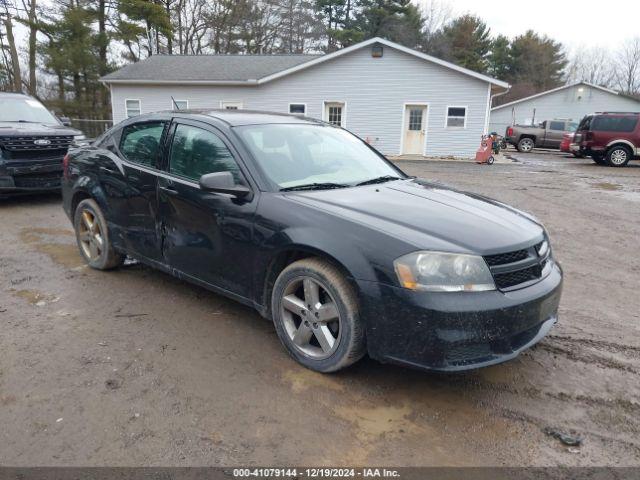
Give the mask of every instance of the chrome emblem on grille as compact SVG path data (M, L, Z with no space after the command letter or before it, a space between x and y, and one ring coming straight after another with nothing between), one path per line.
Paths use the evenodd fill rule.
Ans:
M35 145L41 145L39 146L50 145L51 143L51 141L47 139L38 139L34 140L34 142Z

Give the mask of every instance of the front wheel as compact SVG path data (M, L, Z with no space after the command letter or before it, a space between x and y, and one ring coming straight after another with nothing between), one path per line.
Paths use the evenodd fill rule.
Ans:
M631 153L630 149L624 146L615 146L608 150L606 157L607 164L613 167L624 167L628 163L631 158L632 153Z
M359 314L357 295L342 273L334 266L328 262L317 258L310 258L294 262L283 270L276 280L272 295L272 307L273 319L278 336L292 357L307 368L321 372L333 372L346 367L360 359L365 354L365 343L364 330Z
M74 227L78 246L81 254L87 263L93 268L101 270L105 270L114 268L122 264L124 260L124 256L113 249L110 239L106 221L102 212L96 202L92 199L85 199L78 204L74 214Z
M532 151L535 145L534 140L530 138L522 138L518 143L517 148L519 152L524 153L528 153Z

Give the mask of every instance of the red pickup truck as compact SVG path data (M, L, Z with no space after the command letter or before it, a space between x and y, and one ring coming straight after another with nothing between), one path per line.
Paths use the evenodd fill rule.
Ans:
M570 148L572 152L576 152L592 158L596 163L616 167L623 167L631 160L640 157L640 112L601 112L585 116L579 125L572 144Z

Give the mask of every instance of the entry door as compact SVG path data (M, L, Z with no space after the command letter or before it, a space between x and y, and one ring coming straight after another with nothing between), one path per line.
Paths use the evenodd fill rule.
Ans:
M163 234L162 250L166 264L187 275L244 297L250 297L253 268L252 228L257 202L256 196L249 200L240 200L224 194L206 192L198 187L198 180L203 174L227 171L231 172L238 183L248 184L221 133L211 127L185 121L172 128L173 139L169 150L167 170L168 176L159 179L159 208Z
M427 106L421 105L408 105L405 107L404 122L403 154L416 155L423 155L425 146L426 136L426 118Z

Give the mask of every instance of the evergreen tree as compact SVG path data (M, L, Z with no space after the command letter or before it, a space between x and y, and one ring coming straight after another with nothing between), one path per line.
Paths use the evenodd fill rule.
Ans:
M545 36L541 36L530 30L524 34L517 37L511 42L510 51L509 81L514 82L529 84L538 92L561 86L564 78L564 69L568 63L561 44Z
M417 7L408 0L362 0L362 10L356 22L357 27L362 33L362 39L381 37L412 48L418 47L422 40L423 19Z
M457 18L443 28L439 35L439 39L435 43L436 55L463 67L482 73L487 71L489 63L488 58L492 43L489 28L479 17L467 14Z
M488 73L493 76L499 79L505 79L509 78L511 65L510 46L510 41L505 35L498 35L492 42L491 50L488 57Z

